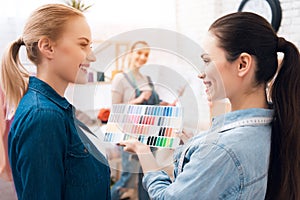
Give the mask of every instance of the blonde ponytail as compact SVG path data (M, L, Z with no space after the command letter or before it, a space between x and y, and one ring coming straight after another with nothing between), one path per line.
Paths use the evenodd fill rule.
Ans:
M18 105L21 99L27 90L28 84L28 79L29 75L27 71L21 63L19 59L19 49L24 43L21 38L10 45L10 46L4 54L2 59L1 68L1 75L0 77L2 90L4 91L5 96L6 100L6 104L8 111L7 113L14 113L14 111Z
M0 75L1 86L6 97L6 105L9 113L14 112L24 94L26 93L28 86L29 73L20 62L19 57L19 50L22 45L26 45L27 56L32 63L37 66L41 63L42 58L37 45L40 38L45 36L55 41L60 37L71 17L85 17L80 11L68 6L61 4L47 4L40 7L31 14L25 25L23 33L21 38L10 45L3 57L1 66Z

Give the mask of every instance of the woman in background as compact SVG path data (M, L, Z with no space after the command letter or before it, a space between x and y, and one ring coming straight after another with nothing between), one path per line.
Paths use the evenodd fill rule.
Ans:
M63 96L69 83L87 83L87 69L95 59L90 47L92 41L90 28L81 12L73 8L60 4L49 4L40 7L33 12L26 23L22 37L12 43L3 57L1 71L1 81L6 97L6 104L9 112L16 109L8 140L9 146L8 152L14 181L18 199L73 199L110 199L110 171L107 160L99 153L97 159L92 155L86 141L79 126L83 126L75 118L75 109ZM28 57L37 68L36 77L30 77L20 62L18 55L21 45L26 47Z
M137 41L131 46L129 54L128 65L129 71L126 73L120 73L115 76L112 83L112 104L132 104L155 105L159 105L161 102L158 95L155 90L154 86L149 76L147 76L141 73L140 70L147 62L150 51L149 45L144 41ZM130 154L125 152L121 148L122 164L122 171L120 179L115 183L111 190L112 194L112 199L116 200L121 198L123 193L129 188L136 188L136 181L138 184L138 193L139 199L144 200L149 199L148 193L145 190L142 185L142 180L143 174L140 169L140 165L138 159Z
M149 147L135 140L121 142L120 145L125 146L124 150L137 154L144 172L143 184L148 192L151 199L249 199L296 200L300 199L300 142L299 138L300 122L300 59L299 52L295 45L281 37L278 37L268 22L260 16L249 12L237 12L217 19L210 27L203 46L205 53L201 55L205 65L204 72L199 75L206 87L209 101L213 101L225 98L229 99L232 107L232 111L223 115L215 117L212 123L212 127L206 132L207 136L218 136L216 141L208 141L203 135L195 136L188 141L186 145L179 149L175 155L174 182L164 171L159 171ZM271 102L267 101L266 87L275 75L275 80L271 88ZM284 53L283 62L278 70L278 65L277 51Z

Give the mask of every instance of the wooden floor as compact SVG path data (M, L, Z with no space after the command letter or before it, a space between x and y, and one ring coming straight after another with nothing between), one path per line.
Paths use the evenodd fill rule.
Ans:
M17 200L16 193L15 195L15 190L12 182L7 182L1 179L0 180L0 199L3 200Z

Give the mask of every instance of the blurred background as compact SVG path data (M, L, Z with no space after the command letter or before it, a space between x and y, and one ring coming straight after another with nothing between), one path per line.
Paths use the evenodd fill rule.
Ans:
M136 30L148 28L156 30L166 30L175 33L181 34L192 42L199 45L210 24L217 18L225 14L237 11L243 3L248 10L261 14L271 21L272 17L279 21L279 27L278 34L293 42L299 46L300 42L300 36L297 31L300 29L300 2L295 0L275 0L271 1L261 0L205 0L201 1L197 0L191 0L187 1L181 0L153 0L149 1L143 0L82 0L81 3L88 8L84 12L92 31L93 47L98 61L92 64L92 68L91 82L98 82L97 77L97 72L104 73L103 83L99 84L90 84L84 87L71 87L66 94L67 98L81 110L97 110L104 107L110 107L110 95L105 95L110 89L110 82L115 71L126 70L122 55L135 40L152 40L148 38L143 38L143 34L136 34L132 37L128 38L122 36L127 33ZM152 77L153 81L162 85L167 91L161 88L161 96L168 101L173 101L179 91L187 82L189 86L181 97L182 103L189 104L197 100L198 106L198 110L197 117L190 117L193 111L186 110L186 122L191 128L195 128L195 123L190 120L201 118L200 122L204 128L212 114L207 105L206 98L203 86L196 77L201 69L201 65L199 57L194 58L200 62L193 65L185 62L185 60L169 52L157 51L153 50L150 54L148 62L150 64L165 66L166 67L144 67L143 70ZM41 0L37 1L33 0L0 0L1 4L0 11L0 56L9 42L20 37L26 20L30 13L39 6L46 3L69 3L73 0ZM23 49L20 54L22 62L33 74L35 69L27 59ZM165 75L170 70L174 71L180 75L184 81L168 77L167 81ZM86 95L93 95L93 100L85 101L79 100L74 93L80 96L84 90ZM281 9L280 21L274 12L274 5L280 4ZM108 63L101 63L105 57L110 57L115 59ZM147 41L151 47L154 40L161 42L158 37L154 37L153 41ZM177 44L176 48L180 49L189 48L183 45ZM220 110L216 109L216 113L223 112L224 107ZM92 112L91 116L95 117L97 114ZM104 94L107 98L102 98Z
M170 39L169 42L174 42L174 46L168 48L169 52L157 49L152 49L148 61L149 67L143 67L143 72L151 76L162 99L172 103L180 93L179 104L184 107L184 118L183 127L193 133L208 128L211 117L227 111L231 108L226 101L215 104L213 108L207 103L203 85L197 76L201 69L200 57L201 41L211 23L220 16L237 11L244 5L243 10L252 11L262 15L272 22L276 21L279 35L291 41L299 47L300 39L300 1L296 0L220 0L153 0L149 1L143 0L82 0L81 2L87 8L84 13L91 28L93 41L93 47L97 60L91 67L88 85L70 85L66 93L66 98L76 106L82 112L81 116L95 131L99 125L95 123L100 109L110 108L111 104L110 88L114 73L126 70L126 62L123 56L133 42L137 40L145 40L149 43L150 47L166 41L162 34L175 35L174 40ZM0 55L2 55L7 45L21 36L24 25L30 13L39 6L48 3L71 3L67 0L0 0ZM20 55L22 62L31 73L35 74L35 67L27 60L25 52L22 48ZM11 187L2 186L0 181L0 189L1 199L14 199L8 194L5 198L5 193L12 193ZM178 53L184 50L193 54L193 58L187 59ZM154 31L153 38L146 36L149 30ZM190 49L190 44L195 45L195 49ZM103 58L110 58L104 62ZM177 39L183 37L183 41Z
M187 1L181 0L153 0L149 1L143 0L83 0L85 5L92 5L85 13L89 23L92 27L93 37L95 41L104 41L120 33L139 28L161 28L173 30L181 33L199 42L210 24L217 18L227 13L237 11L242 0L191 0ZM3 47L10 41L20 36L25 22L32 10L45 3L64 3L67 1L61 0L1 0L0 15L0 52L2 55ZM300 26L300 2L296 0L280 0L282 11L282 21L278 33L283 36L293 41L298 45L300 44L300 37L297 32ZM263 0L253 0L256 5Z

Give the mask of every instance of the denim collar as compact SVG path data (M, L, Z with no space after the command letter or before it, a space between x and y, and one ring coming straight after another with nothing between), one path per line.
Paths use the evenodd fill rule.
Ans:
M41 80L35 77L31 76L29 79L29 89L33 90L41 94L49 99L56 104L62 108L67 109L72 105L65 99L67 98L62 97L51 87L48 84Z
M223 114L213 118L212 123L211 129L216 129L220 128L225 125L235 122L238 120L242 120L252 118L270 117L274 117L273 116L274 111L272 109L254 108L249 108L251 109L240 110L229 112L225 114Z

